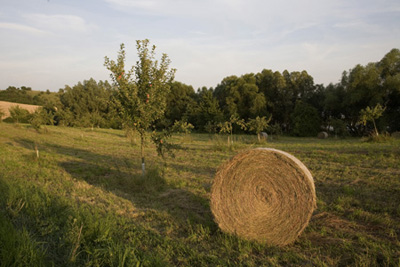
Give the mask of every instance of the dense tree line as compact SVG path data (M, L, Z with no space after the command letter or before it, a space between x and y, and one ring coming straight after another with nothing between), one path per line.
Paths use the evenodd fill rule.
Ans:
M113 88L107 81L101 81L97 82L93 79L82 81L72 87L67 86L59 91L60 104L55 113L55 118L56 124L67 126L112 128L119 128L121 124L113 106L112 100Z
M332 131L340 135L348 134L359 135L368 133L373 125L360 124L360 111L369 107L373 107L379 104L386 108L377 123L380 131L394 132L400 130L400 49L393 49L383 57L381 61L367 64L366 66L358 65L348 71L344 71L340 82L336 84L330 84L326 87L314 83L313 78L306 71L298 72L279 72L265 69L256 74L246 74L239 77L235 76L226 77L213 89L202 88L197 94L196 101L192 108L181 116L187 117L191 123L195 125L198 130L206 130L208 125L228 120L234 114L247 121L258 116L271 116L271 125L275 125L274 129L298 136L314 136L323 129Z
M320 131L324 129L338 135L360 135L368 133L375 125L360 122L360 112L368 107L372 108L380 104L384 109L382 116L376 120L376 127L381 131L400 131L400 49L393 49L379 61L365 65L357 65L353 68L343 72L340 82L325 86L314 83L313 77L305 71L281 72L265 69L258 73L251 73L240 76L227 76L214 88L200 88L196 92L192 86L176 81L171 82L166 104L165 116L155 124L160 129L173 125L175 121L185 121L194 125L196 132L220 132L222 124L234 117L245 122L256 121L256 118L270 118L268 132L280 132L297 136L314 136ZM53 114L55 124L70 126L123 128L122 122L113 104L116 91L114 87L107 82L100 82L90 79L72 87L66 86L57 93L43 92L35 95L28 93L32 90L28 87L17 88L10 87L0 92L0 100L41 105L45 106L48 112ZM233 132L245 132L250 130L233 124Z
M38 92L32 91L32 87L21 86L23 87L18 88L14 86L10 86L4 90L0 90L0 101L4 101L35 105L45 105L50 102L57 102L57 98L56 94L46 90L46 92Z

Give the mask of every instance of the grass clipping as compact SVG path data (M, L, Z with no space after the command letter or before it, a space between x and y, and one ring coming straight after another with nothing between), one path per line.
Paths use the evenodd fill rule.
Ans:
M215 219L222 231L237 235L245 239L254 240L272 245L283 246L294 242L308 224L316 204L315 188L312 175L303 163L293 156L280 150L265 148L258 148L237 154L233 158L218 169L211 190L211 209Z

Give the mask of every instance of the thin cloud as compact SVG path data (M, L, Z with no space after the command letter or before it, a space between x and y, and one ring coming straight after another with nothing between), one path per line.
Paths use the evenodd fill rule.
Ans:
M24 16L27 21L39 28L48 30L53 32L68 31L81 33L85 33L89 31L94 28L94 25L88 23L82 18L78 16L74 15L68 15L58 14L54 15L40 14L26 14Z
M152 9L158 6L156 1L142 0L105 0L105 2L107 2L113 6L111 7L118 8L127 8L125 7L132 8Z
M15 79L31 86L58 88L68 81L77 82L83 78L94 77L107 80L108 74L103 65L104 56L115 56L121 42L127 44L127 65L131 66L136 62L135 51L135 40L148 38L157 46L157 52L167 53L172 61L172 66L178 69L176 79L198 88L204 85L210 87L215 86L227 75L239 75L264 69L298 71L307 70L317 83L337 82L343 70L362 64L378 60L391 49L398 46L400 15L400 0L377 0L331 1L309 0L300 1L290 0L273 1L255 0L122 0L84 1L53 1L35 0L22 3L18 1L6 1L2 7L0 29L4 36L9 36L8 41L0 44L0 82L0 89L8 86L13 73L20 73ZM38 67L38 62L57 79L48 80L45 74L28 75ZM59 57L65 54L67 58Z
M34 27L29 26L21 24L2 22L4 23L0 23L0 28L2 29L9 30L14 32L15 31L31 34L36 35L42 35L48 33L45 31L41 30Z

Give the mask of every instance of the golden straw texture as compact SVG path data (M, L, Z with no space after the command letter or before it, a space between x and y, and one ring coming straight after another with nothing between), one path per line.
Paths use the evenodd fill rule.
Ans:
M316 204L315 188L312 175L303 163L293 156L280 150L265 148L259 148L239 153L229 161L221 166L217 172L211 189L211 209L215 219L222 231L237 235L245 239L254 240L272 245L282 246L292 243L302 232L308 224Z

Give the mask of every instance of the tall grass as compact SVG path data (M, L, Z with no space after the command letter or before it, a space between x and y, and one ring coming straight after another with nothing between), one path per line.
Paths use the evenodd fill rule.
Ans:
M130 142L122 131L98 129L92 130L70 128L48 127L48 133L39 133L26 124L17 127L4 123L0 125L0 266L192 266L244 265L249 266L301 265L315 266L348 265L371 266L395 266L400 264L400 139L381 143L368 143L357 139L327 140L282 137L269 143L258 144L257 139L249 136L236 136L234 146L226 147L226 140L215 140L213 136L194 134L190 136L173 136L174 141L181 143L183 147L175 153L177 157L161 160L149 143L146 149L150 166L146 177L141 176L139 148ZM318 206L307 229L294 244L281 248L260 244L222 233L214 222L209 205L211 183L217 167L239 151L258 146L268 146L287 151L302 160L314 176L318 201ZM40 153L38 158L35 146Z

